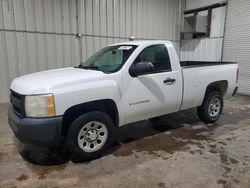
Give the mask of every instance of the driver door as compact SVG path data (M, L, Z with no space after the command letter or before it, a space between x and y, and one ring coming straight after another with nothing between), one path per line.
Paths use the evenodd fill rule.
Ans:
M146 119L178 111L181 101L181 91L182 89L181 76L179 71L172 70L170 60L167 49L165 44L157 44L144 48L134 61L130 68L137 63L150 62L154 65L154 70L138 76L127 75L125 80L123 88L124 92L123 98L125 102L126 123L129 123Z

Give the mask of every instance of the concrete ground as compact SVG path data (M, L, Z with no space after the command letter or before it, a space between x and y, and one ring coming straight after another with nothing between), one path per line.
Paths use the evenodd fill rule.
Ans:
M105 187L109 188L114 187L186 187L210 187L214 188L219 187L250 187L250 97L237 96L225 102L224 114L218 122L210 125L206 125L197 119L195 110L191 110L166 116L156 123L152 123L148 121L122 127L117 130L117 143L101 158L93 161L80 163L74 163L69 160L69 155L66 149L62 147L58 148L40 148L28 145L23 145L16 140L7 123L7 111L8 105L0 105L0 187Z

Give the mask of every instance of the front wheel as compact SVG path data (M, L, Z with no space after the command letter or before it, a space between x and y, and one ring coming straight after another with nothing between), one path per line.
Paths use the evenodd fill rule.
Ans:
M199 119L206 123L213 123L219 119L222 113L223 109L223 98L221 93L217 91L211 91L206 94L203 102L202 105L197 108L197 112Z
M102 112L95 111L84 114L76 119L69 128L67 138L67 144L72 156L74 161L79 162L77 161L92 160L101 157L105 152L111 144L113 139L113 132L114 124L111 118L106 114Z

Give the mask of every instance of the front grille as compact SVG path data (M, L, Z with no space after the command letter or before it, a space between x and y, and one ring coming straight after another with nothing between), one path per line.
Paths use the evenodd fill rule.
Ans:
M13 110L15 114L22 118L25 117L24 99L25 98L24 95L21 95L11 90L10 99L10 103L12 104Z

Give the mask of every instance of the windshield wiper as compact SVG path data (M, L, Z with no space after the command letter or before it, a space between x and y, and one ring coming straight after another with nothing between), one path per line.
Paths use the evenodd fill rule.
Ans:
M73 68L79 68L86 69L95 70L99 70L99 67L97 66L85 66L81 64Z
M74 68L79 68L84 69L95 70L100 71L104 73L111 73L108 71L100 70L98 66L85 66L81 64L77 66L74 66Z

